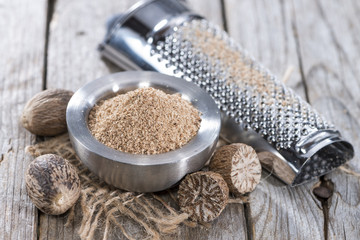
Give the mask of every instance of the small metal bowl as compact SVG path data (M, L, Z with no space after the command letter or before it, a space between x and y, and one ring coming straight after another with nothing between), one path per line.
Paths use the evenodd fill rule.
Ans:
M71 99L67 107L66 118L70 139L79 157L85 165L107 183L119 188L136 192L154 192L166 189L174 185L187 174L201 169L213 153L218 139L221 123L219 110L213 99L203 90L193 83L174 77L154 72L136 71L129 71L109 75L90 82L78 90ZM197 134L189 143L178 149L166 153L151 155L130 154L110 148L96 140L89 131L87 122L89 113L95 104L100 100L119 93L124 93L141 87L151 87L162 90L167 93L180 93L184 99L189 100L201 113L201 125Z

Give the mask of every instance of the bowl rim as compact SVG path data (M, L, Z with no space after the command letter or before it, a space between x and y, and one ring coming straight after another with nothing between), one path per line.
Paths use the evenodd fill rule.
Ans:
M218 140L221 126L220 110L215 102L209 94L194 83L175 77L155 72L145 71L125 71L104 76L90 82L85 85L75 92L68 104L66 114L66 119L70 138L77 140L75 144L80 144L88 151L100 157L120 163L132 165L147 166L170 164L189 159L193 156L206 150ZM92 108L98 101L107 97L112 94L119 93L121 90L141 88L139 87L153 87L157 89L168 90L164 92L177 92L180 90L183 98L189 100L195 108L199 109L201 120L201 124L197 134L186 144L180 148L164 153L149 155L127 153L116 150L105 145L97 140L91 133L88 127L87 120L89 113ZM190 96L197 96L191 99ZM81 154L78 154L80 158Z

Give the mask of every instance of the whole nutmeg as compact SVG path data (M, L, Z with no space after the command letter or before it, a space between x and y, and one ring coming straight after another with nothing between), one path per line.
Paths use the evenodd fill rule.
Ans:
M34 134L44 136L54 136L63 133L67 131L66 118L66 111L67 105L70 99L74 93L71 91L60 89L48 89L50 90L45 90L37 94L32 98L28 101L24 108L21 118L21 122L24 128Z
M30 163L25 175L26 186L27 192L34 205L43 212L50 215L58 215L65 212L75 204L80 195L81 190L80 187L80 180L75 169L68 161L57 155L53 154L48 154L37 157L34 161Z

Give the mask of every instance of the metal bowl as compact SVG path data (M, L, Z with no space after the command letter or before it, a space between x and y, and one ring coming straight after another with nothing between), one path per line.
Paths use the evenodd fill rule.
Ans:
M219 136L221 122L219 110L213 99L203 90L196 85L182 79L154 72L136 71L129 71L109 75L90 82L78 90L71 99L67 107L66 118L70 139L79 157L85 165L107 183L119 188L136 192L154 192L166 189L174 185L187 174L201 169L213 153ZM184 99L189 100L201 113L201 125L197 134L189 143L178 149L166 153L151 155L132 154L119 151L108 147L94 138L88 128L87 124L89 112L98 101L118 93L124 93L141 87L151 87L162 90L167 93L180 93Z

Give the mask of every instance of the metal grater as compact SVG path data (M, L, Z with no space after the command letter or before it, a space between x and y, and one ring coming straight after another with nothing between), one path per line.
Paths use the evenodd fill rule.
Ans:
M294 186L327 173L344 163L353 157L354 151L352 146L348 141L343 140L339 132L306 102L289 89L242 48L222 30L187 8L185 3L175 0L149 0L138 3L125 13L114 17L109 23L108 32L104 41L99 48L103 56L126 70L146 70L155 71L192 81L207 91L217 103L222 113L222 124L221 137L230 142L243 142L254 147L264 168L271 172L286 183Z

